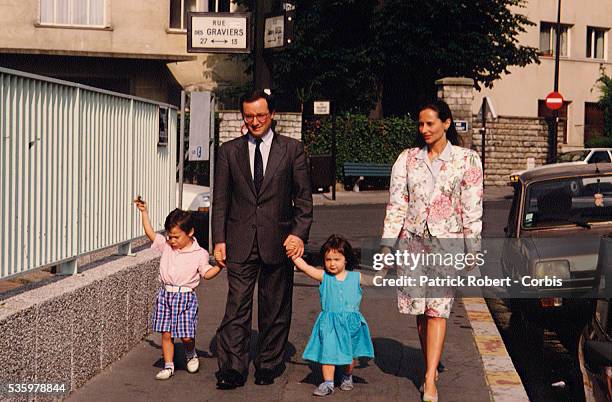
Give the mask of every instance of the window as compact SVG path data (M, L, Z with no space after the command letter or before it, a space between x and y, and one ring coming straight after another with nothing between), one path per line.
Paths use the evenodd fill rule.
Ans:
M541 22L540 29L540 44L539 49L542 55L553 56L556 46L556 24L554 23ZM567 57L569 53L568 48L569 30L570 26L568 25L561 24L560 39L560 56Z
M40 24L66 25L89 26L97 26L101 27L105 26L105 0L40 0Z
M573 151L569 151L560 153L557 157L556 163L577 162L584 161L589 154L590 154L590 150L577 150Z
M213 12L229 12L230 10L230 0L208 0L208 11Z
M563 129L563 143L567 145L567 126L568 106L572 101L564 101L563 106L558 110L558 114L559 120L558 129ZM538 117L542 117L548 119L552 118L554 112L546 107L545 100L538 100Z
M609 163L611 162L610 157L607 151L596 151L589 160L588 163Z
M525 200L525 214L522 218L522 228L555 227L573 225L579 226L585 223L602 222L612 222L612 177L601 175L589 177L571 177L560 179L535 182L527 187L527 192ZM595 194L602 194L604 201L602 205L595 202Z
M206 3L209 12L229 12L230 8L230 0L170 0L170 23L169 25L170 29L184 30L187 29L187 11L204 11Z
M591 27L587 27L586 54L586 58L600 59L604 59L605 55L604 56L605 43L606 29Z

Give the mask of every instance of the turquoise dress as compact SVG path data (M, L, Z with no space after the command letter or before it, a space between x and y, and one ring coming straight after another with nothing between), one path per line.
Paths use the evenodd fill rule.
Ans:
M307 345L303 354L304 359L324 364L335 365L349 365L356 357L375 357L369 329L365 319L359 310L362 294L360 283L360 273L348 271L344 281L338 281L336 277L325 272L319 290L322 310L317 318Z

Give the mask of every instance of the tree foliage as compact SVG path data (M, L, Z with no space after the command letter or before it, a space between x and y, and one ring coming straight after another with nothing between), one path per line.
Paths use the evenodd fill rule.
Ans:
M599 88L601 92L601 95L599 99L599 106L603 109L604 115L604 132L606 137L612 137L612 77L608 76L605 71L602 69L600 78L598 80Z
M400 113L407 108L412 111L420 104L435 95L434 80L448 76L462 76L474 79L477 86L491 87L511 66L523 66L538 61L536 49L518 44L518 35L525 31L525 27L533 25L523 14L511 11L510 6L517 10L522 4L523 0L429 0L425 2L413 0L384 0L383 6L378 8L373 24L383 63L383 69L379 74L384 88L383 105L385 112Z
M435 96L434 80L446 76L466 76L474 79L479 86L490 86L513 66L522 66L538 61L536 49L519 45L518 35L532 24L525 16L516 12L525 0L331 0L292 0L296 7L295 36L293 45L287 49L269 56L273 69L274 89L286 97L298 98L305 103L317 98L329 98L335 101L337 110L366 113L382 102L385 114L402 115L415 110L417 105ZM239 0L241 4L252 9L255 0Z
M333 100L335 111L367 111L375 101L374 93L375 81L375 52L369 30L369 26L374 16L377 0L295 0L296 10L294 30L294 44L282 51L268 55L272 67L273 89L285 99L290 98L297 99L297 103L304 104L317 98Z

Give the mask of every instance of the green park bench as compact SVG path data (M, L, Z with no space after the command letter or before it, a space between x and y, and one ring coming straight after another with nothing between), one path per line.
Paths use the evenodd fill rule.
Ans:
M345 179L349 177L354 178L355 191L359 191L359 182L366 177L389 177L391 174L392 164L379 164L363 162L345 162L343 166L344 175Z

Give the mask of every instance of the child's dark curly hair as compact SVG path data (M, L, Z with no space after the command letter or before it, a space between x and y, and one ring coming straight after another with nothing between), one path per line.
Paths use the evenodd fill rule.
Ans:
M192 217L190 212L186 211L176 208L166 217L164 225L165 230L168 232L175 227L179 227L183 231L188 234L194 229L194 225Z
M358 263L357 258L354 252L352 247L348 241L342 237L338 235L332 234L325 242L322 246L320 252L321 257L324 262L325 260L325 255L330 251L336 251L341 253L345 257L346 261L346 270L352 270L358 267Z

